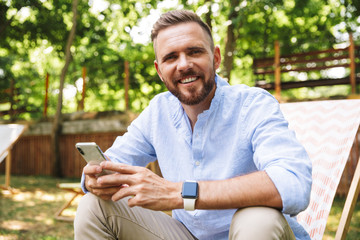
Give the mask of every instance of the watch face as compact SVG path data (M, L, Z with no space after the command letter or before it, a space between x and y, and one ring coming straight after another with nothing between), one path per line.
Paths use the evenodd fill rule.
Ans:
M198 183L196 182L184 182L182 192L182 197L187 198L197 198L198 194Z

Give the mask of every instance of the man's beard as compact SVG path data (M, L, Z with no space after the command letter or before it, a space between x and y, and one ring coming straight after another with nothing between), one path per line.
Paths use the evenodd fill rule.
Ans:
M191 96L187 96L184 94L177 88L178 82L174 82L172 83L176 86L170 86L165 80L164 82L169 91L176 97L177 97L180 102L187 105L194 105L198 104L204 100L210 93L214 87L215 85L215 72L213 71L210 77L206 80L205 81L204 76L202 73L197 81L201 81L203 82L203 86L200 90L200 92L197 92L199 88L195 87L188 88L188 91L192 93ZM194 75L198 76L200 75L196 74L193 70L191 70L179 76L182 78L189 76L194 76ZM176 78L174 79L178 79L180 78Z

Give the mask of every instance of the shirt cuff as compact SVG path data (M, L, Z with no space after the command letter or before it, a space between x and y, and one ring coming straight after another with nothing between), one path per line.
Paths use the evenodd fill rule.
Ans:
M82 190L85 194L89 192L86 188L85 185L85 175L86 174L82 173L81 182L81 186Z
M305 182L301 182L299 178L292 172L288 170L278 166L272 166L265 169L266 172L276 187L281 197L283 207L282 212L291 216L296 215L300 212L304 210L307 206L309 202L309 198L310 194L304 184L308 184Z

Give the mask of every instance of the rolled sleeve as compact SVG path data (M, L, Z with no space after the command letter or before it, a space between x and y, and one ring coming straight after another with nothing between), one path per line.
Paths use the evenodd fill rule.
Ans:
M281 197L283 205L283 213L292 215L296 215L307 207L309 203L312 180L312 164L305 149L296 138L295 132L288 128L288 123L281 112L278 102L274 99L266 94L258 94L252 103L252 109L257 109L257 111L249 112L248 117L250 121L249 129L254 129L249 136L254 153L254 162L259 170L264 170L272 180L278 191ZM266 110L263 106L267 106Z
M309 203L310 197L311 181L311 177L307 176L308 175L299 176L298 177L296 173L292 172L285 168L280 166L272 166L265 169L266 172L276 187L280 195L282 200L283 206L282 212L291 216L296 215L307 207ZM306 168L305 171L309 171Z

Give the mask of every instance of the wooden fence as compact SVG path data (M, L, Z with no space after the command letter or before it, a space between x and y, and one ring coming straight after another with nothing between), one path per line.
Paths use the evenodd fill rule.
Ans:
M269 90L275 90L275 96L277 99L281 99L281 90L304 87L330 86L339 85L350 85L352 94L356 95L356 87L360 82L360 74L359 70L360 64L360 46L355 45L351 34L349 34L349 47L337 49L331 49L286 55L281 55L279 43L277 40L274 45L275 56L273 57L253 59L253 73L256 78L255 82L256 86ZM337 78L332 78L324 76L315 79L311 78L312 73L317 73L321 75L321 70L343 68L350 70L348 76ZM307 80L299 80L299 79L284 81L284 73L303 73L307 76Z
M12 150L12 156L11 173L17 175L40 175L51 176L52 174L53 159L50 147L51 137L48 135L34 135L30 136L23 136L15 145ZM86 164L85 162L75 148L75 142L91 141L95 142L104 150L110 147L114 141L116 137L124 134L124 132L107 132L105 133L77 134L63 135L60 138L60 151L62 163L62 172L64 177L74 177L76 178L81 176L82 170ZM4 173L4 164L0 164L0 172Z

